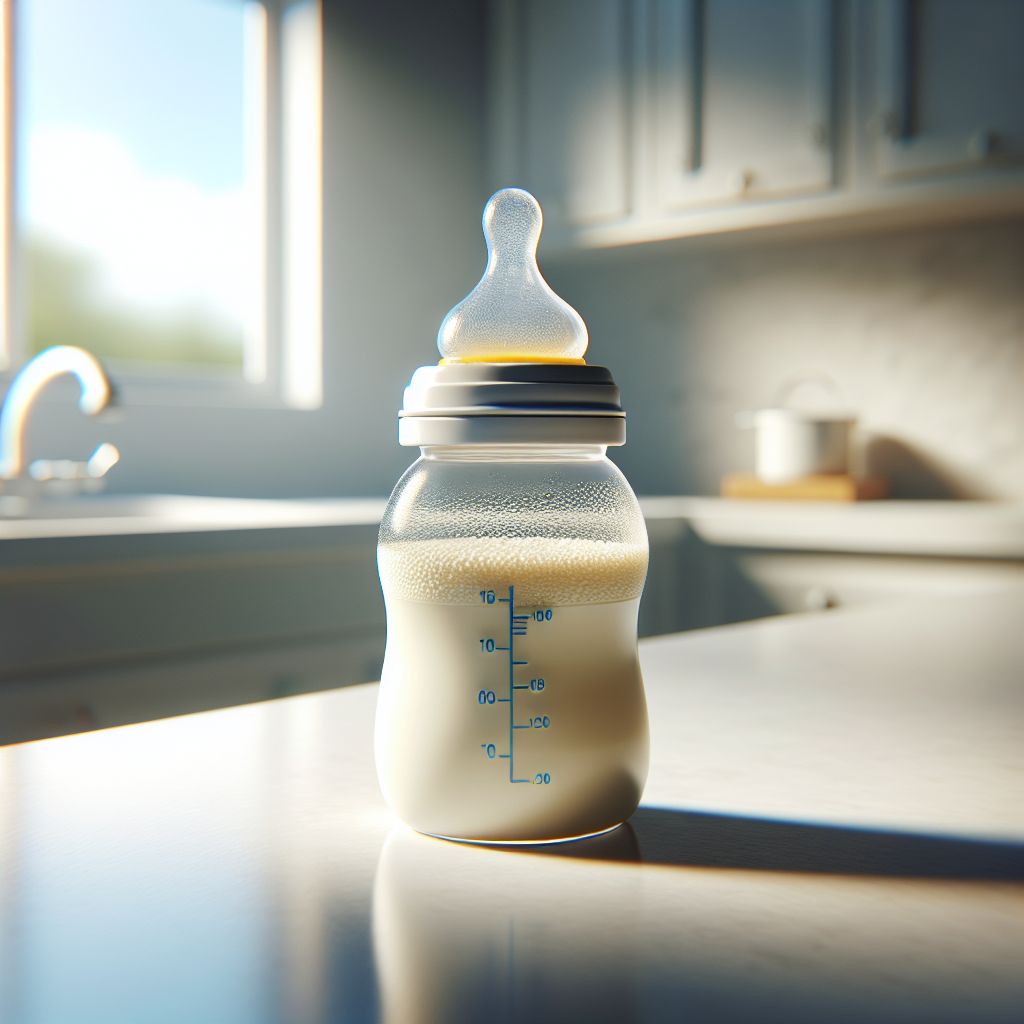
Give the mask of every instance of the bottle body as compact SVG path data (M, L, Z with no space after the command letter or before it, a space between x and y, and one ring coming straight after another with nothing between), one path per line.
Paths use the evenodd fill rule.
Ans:
M636 619L647 563L647 541L642 516L628 484L599 446L504 445L427 448L395 488L382 525L378 557L388 619L388 636L377 715L375 745L378 773L386 799L401 820L419 831L456 838L500 842L557 840L613 828L636 810L646 779L649 747L646 705L637 654Z

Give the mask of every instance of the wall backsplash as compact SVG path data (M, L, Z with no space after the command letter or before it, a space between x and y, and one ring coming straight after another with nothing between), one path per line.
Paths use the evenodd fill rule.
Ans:
M1024 498L1024 222L1014 221L823 241L617 251L544 267L549 282L585 317L592 337L588 361L612 366L628 411L629 443L613 454L639 493L717 493L722 473L753 468L753 436L734 425L735 412L769 405L778 384L795 371L821 371L835 379L861 419L860 454L869 469L890 476L893 498Z

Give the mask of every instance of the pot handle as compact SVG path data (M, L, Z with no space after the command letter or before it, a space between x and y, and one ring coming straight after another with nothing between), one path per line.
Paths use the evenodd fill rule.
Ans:
M838 407L843 409L847 408L845 396L840 386L831 376L819 371L805 371L792 374L783 380L775 392L772 403L772 408L785 408L786 404L797 389L805 384L816 384L835 402Z

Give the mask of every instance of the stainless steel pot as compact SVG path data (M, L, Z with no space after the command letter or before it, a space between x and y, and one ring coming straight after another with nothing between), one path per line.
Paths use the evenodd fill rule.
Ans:
M737 418L737 423L755 428L755 471L758 478L766 484L783 484L809 475L824 474L843 474L849 472L852 431L856 423L856 416L838 408L826 411L791 408L786 405L794 391L807 384L816 385L828 395L830 405L844 405L841 392L836 383L823 374L798 374L786 380L776 393L773 406Z
M855 417L844 415L828 415L784 408L767 408L756 412L753 419L756 432L756 476L767 484L780 484L813 474L843 474L848 472L851 433L856 421Z

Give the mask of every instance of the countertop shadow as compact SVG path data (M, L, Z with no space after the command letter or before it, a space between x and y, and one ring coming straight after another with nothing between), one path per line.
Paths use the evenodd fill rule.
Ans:
M667 809L641 808L625 824L608 833L578 841L531 846L502 847L527 854L664 865L838 875L1024 882L1024 844L800 823Z

